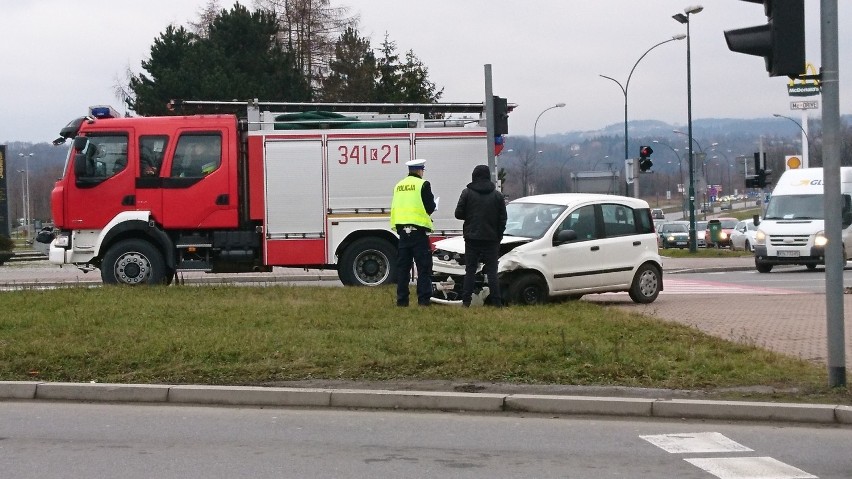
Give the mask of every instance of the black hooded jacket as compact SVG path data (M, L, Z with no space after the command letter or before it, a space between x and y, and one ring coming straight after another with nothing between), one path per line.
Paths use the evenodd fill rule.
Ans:
M472 175L472 180L462 192L455 211L455 217L464 221L463 230L463 235L466 240L491 241L501 241L507 220L507 214L504 196L497 190L494 184L490 179L490 171L487 165L479 165L474 168Z

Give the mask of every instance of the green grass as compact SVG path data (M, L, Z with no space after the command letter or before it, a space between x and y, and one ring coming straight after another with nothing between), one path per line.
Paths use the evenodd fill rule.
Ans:
M0 380L32 380L90 382L242 385L306 379L385 380L455 380L545 384L604 385L682 389L710 389L765 386L852 404L849 392L827 391L826 368L748 345L710 337L690 327L675 325L580 301L534 307L488 308L395 308L393 288L265 287L214 286L210 287L74 288L44 291L28 290L0 294L4 318L0 323Z

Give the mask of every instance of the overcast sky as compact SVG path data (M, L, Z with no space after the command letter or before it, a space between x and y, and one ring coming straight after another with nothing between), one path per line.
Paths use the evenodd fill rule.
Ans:
M568 107L550 110L538 120L537 136L572 130L594 130L623 121L624 95L616 83L599 77L601 73L625 83L631 68L648 48L687 30L671 16L696 3L674 0L639 1L635 0L434 0L427 2L391 0L334 0L335 5L350 7L360 18L359 31L378 47L386 32L401 52L413 50L429 69L431 80L444 89L443 102L482 102L484 97L484 64L492 64L494 93L519 105L510 118L510 135L532 135L537 116L550 106L563 101ZM0 2L3 36L0 46L0 144L13 141L50 142L67 122L86 113L88 105L111 104L124 111L112 88L128 67L138 74L154 40L171 23L185 25L194 19L206 0L147 0L143 2L120 0L34 0ZM704 0L704 11L691 16L693 118L765 118L777 113L799 117L800 113L790 111L785 78L769 78L761 58L729 52L722 30L766 23L762 5L736 0ZM654 49L638 65L628 87L629 119L654 119L685 126L687 117L686 40L669 42ZM839 4L841 114L852 113L851 1L843 0ZM819 0L806 0L807 60L818 68L821 62ZM233 3L223 0L221 4L229 8Z

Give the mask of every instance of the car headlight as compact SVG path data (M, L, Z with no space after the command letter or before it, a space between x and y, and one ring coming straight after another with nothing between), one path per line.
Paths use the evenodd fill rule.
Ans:
M675 239L673 235L670 235L665 239L669 242L673 242Z
M447 262L454 261L462 263L463 256L459 253L449 251L445 250L437 249L433 253L434 258L440 261Z
M814 246L820 247L824 247L827 243L828 241L824 233L824 231L820 231L816 233L814 241Z
M755 234L755 243L759 245L764 245L766 241L766 236L765 232L759 229L758 229Z
M721 240L725 240L728 236L727 232L721 231L719 233L719 239Z

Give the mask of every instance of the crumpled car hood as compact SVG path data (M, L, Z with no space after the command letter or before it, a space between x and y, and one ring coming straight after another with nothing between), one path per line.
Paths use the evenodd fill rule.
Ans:
M465 250L464 238L459 236L437 241L434 245L435 249L455 253L463 254ZM532 241L532 238L512 236L504 236L501 242L501 246L500 250L502 255L520 245Z

